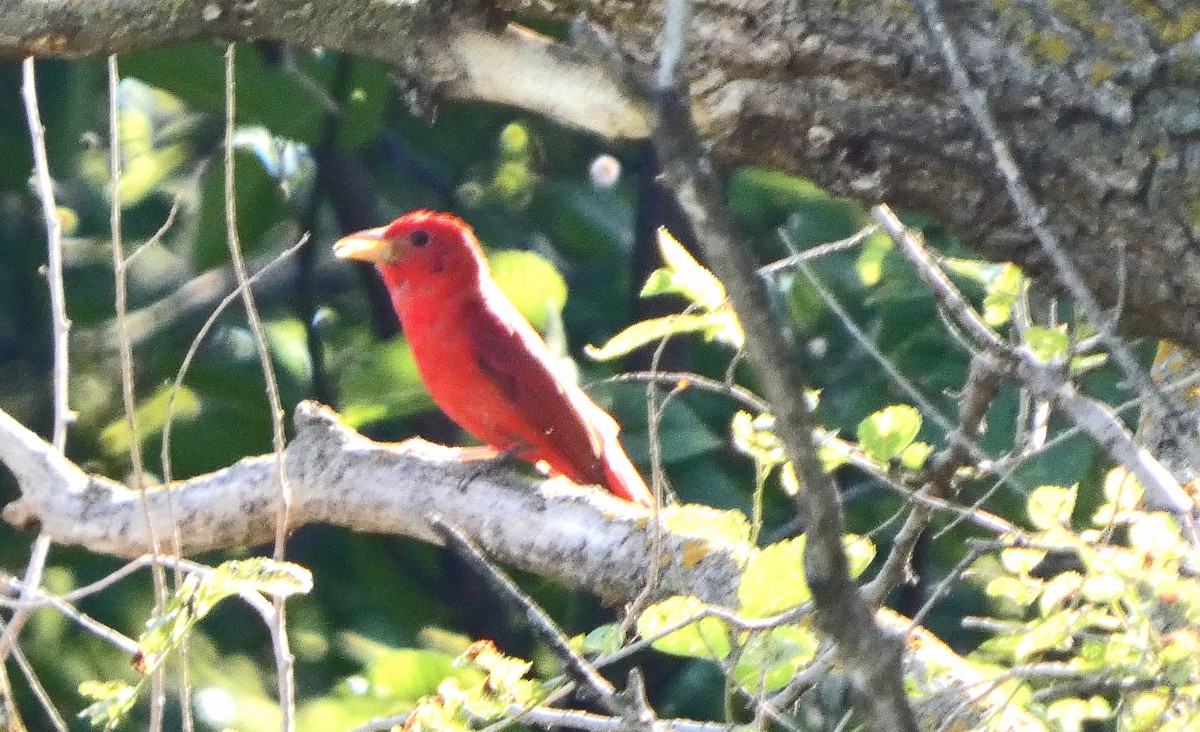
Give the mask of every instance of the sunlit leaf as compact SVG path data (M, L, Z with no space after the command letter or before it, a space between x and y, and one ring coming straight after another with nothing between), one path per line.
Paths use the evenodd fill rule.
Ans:
M848 534L843 539L850 567L850 573L852 577L857 578L870 566L876 555L876 547L873 541L868 537Z
M677 504L662 508L660 515L665 527L673 533L703 537L708 541L729 546L740 546L749 541L751 531L749 523L743 513L733 510L724 510L696 504Z
M787 685L795 673L813 660L820 644L813 630L797 625L784 625L770 630L752 633L739 654L734 676L741 685L749 690L771 692L782 688Z
M1084 579L1080 572L1068 571L1059 574L1045 584L1039 603L1040 610L1044 615L1064 604L1078 595L1083 585Z
M883 233L878 233L866 238L862 243L860 253L856 260L855 265L861 283L867 287L873 287L879 283L883 275L883 265L887 255L893 248L891 237Z
M1023 607L1028 605L1037 599L1041 592L1041 583L1037 580L1030 578L1021 578L1005 575L994 578L988 582L985 591L989 597L1003 598Z
M684 247L663 227L658 232L658 245L666 267L655 271L641 291L643 297L669 293L676 293L684 296L704 310L713 311L722 306L726 299L725 288L711 272L698 263Z
M681 314L661 317L638 322L624 329L600 347L586 345L583 350L588 357L598 361L605 361L619 358L645 345L660 342L664 337L696 332L707 333L714 327L714 318L709 315L699 315Z
M1077 486L1066 489L1059 486L1045 485L1039 487L1032 492L1027 501L1027 509L1030 520L1034 527L1043 530L1058 527L1069 526L1077 495Z
M83 696L94 701L78 715L86 719L93 725L102 725L105 730L113 730L132 708L137 696L137 688L123 682L102 682L91 680L80 683L77 691Z
M1048 553L1044 550L1025 547L1009 547L1001 551L1001 559L1003 566L1009 571L1021 575L1026 575L1038 566Z
M560 313L565 305L568 293L566 283L562 276L550 261L535 252L520 250L494 250L487 254L493 277L499 286L522 314L539 330L543 330L553 314Z
M893 405L874 413L860 422L858 429L858 436L860 444L869 455L880 462L886 462L899 455L911 444L920 430L922 422L919 412L913 407L906 405Z
M738 594L742 614L756 618L770 616L808 601L812 597L805 578L803 562L805 537L801 536L764 547L752 555L739 585Z
M1091 602L1102 603L1116 602L1127 590L1126 582L1119 577L1109 574L1101 574L1087 577L1081 589L1083 596Z
M1032 326L1025 332L1025 342L1036 359L1042 363L1051 363L1060 361L1066 358L1069 350L1070 342L1065 326L1060 326L1052 328L1040 326Z
M1169 515L1159 512L1140 516L1134 520L1129 529L1129 538L1130 546L1148 554L1166 554L1182 550L1181 536L1178 524Z
M728 655L731 647L727 628L723 621L711 616L702 618L667 634L652 643L653 648L668 654L699 658L722 659ZM668 629L702 614L708 606L698 598L687 596L676 596L653 604L640 615L636 624L638 634L644 638L653 638Z

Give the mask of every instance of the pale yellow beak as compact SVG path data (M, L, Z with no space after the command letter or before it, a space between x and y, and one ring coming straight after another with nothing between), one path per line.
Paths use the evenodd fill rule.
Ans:
M379 227L358 232L347 236L337 241L333 246L334 256L341 259L351 259L379 264L385 264L391 262L393 258L392 246L384 236L385 227Z

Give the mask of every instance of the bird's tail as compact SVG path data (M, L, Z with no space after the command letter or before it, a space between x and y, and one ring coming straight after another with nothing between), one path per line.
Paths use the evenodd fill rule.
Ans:
M614 494L628 501L649 507L654 506L654 499L652 494L614 435L605 441L603 461L607 488Z

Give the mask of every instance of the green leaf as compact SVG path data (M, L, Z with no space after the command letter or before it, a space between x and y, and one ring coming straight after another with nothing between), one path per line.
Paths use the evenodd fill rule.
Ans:
M983 316L986 323L994 327L1010 321L1012 308L1020 294L1024 281L1024 277L1020 269L1011 263L992 263L979 260L957 259L949 258L942 261L946 267L956 273L966 277L983 286L985 291Z
M308 333L304 323L294 317L289 319L269 321L266 325L267 338L273 359L283 372L296 383L306 385L310 382L312 374L312 365L307 343Z
M988 596L1006 599L1021 607L1026 607L1037 599L1041 592L1041 584L1038 580L1030 578L1021 578L1005 575L994 578L988 582L985 591Z
M751 528L744 514L734 510L724 510L696 504L675 504L663 508L659 514L664 526L673 533L701 537L710 542L727 546L736 546L745 545L749 540Z
M1078 698L1069 698L1059 699L1051 703L1047 708L1046 713L1049 718L1057 722L1064 732L1079 732L1084 728L1084 724L1089 721L1106 719L1111 715L1112 711L1107 701L1097 696L1085 701Z
M758 618L770 616L805 603L812 597L805 579L803 562L805 537L801 536L770 545L753 553L742 576L738 591L741 613L747 617Z
M809 628L793 625L785 625L766 631L752 633L741 650L734 673L736 679L746 690L770 692L780 689L787 685L796 672L811 662L815 656L819 646L818 638Z
M290 71L282 65L272 65L252 44L236 48L237 77L236 106L239 123L261 125L279 135L310 143L317 142L321 123L326 112L310 82L314 75L327 76L332 70L332 64L301 57L299 73ZM134 77L170 92L198 111L222 112L224 105L224 68L223 49L209 43L198 42L122 54L121 69L127 78Z
M664 337L696 332L707 333L714 327L714 318L710 315L679 314L655 318L637 322L621 331L600 347L585 345L584 352L590 358L597 361L607 361L621 357L645 345L661 341Z
M818 456L822 463L822 467L825 472L830 473L840 467L849 463L854 452L853 447L849 442L832 435L828 439L818 446Z
M775 417L767 412L754 417L747 411L738 411L731 420L731 428L733 443L736 449L752 458L762 471L766 472L785 461L783 444L774 431Z
M341 400L341 417L349 425L356 428L375 421L409 415L433 408L433 403L420 378L410 345L403 338L389 341L363 341L338 351L343 361L336 370L339 396Z
M584 654L593 655L605 655L614 653L623 647L625 640L625 634L618 624L607 624L595 628L583 638L580 649Z
M876 548L874 542L868 537L848 534L843 538L850 567L850 573L852 577L857 578L869 567L876 555Z
M1071 516L1075 505L1077 494L1077 485L1069 489L1051 485L1043 485L1034 490L1030 495L1027 501L1027 511L1032 524L1037 528L1043 530L1059 527L1070 527Z
M1012 309L1019 297L1024 280L1021 270L1014 265L1007 263L1001 265L998 273L985 284L984 310L983 315L986 323L994 327L1005 324L1010 320Z
M1046 550L1023 547L1010 547L1001 551L1001 564L1010 572L1020 575L1026 575L1033 571L1043 560L1047 554Z
M1070 343L1065 324L1052 328L1037 326L1030 327L1025 334L1025 342L1029 349L1037 360L1042 363L1051 363L1065 360L1068 354Z
M1129 706L1128 717L1128 729L1132 732L1149 732L1160 729L1172 697L1173 692L1169 690L1146 691L1137 694Z
M1061 611L1048 616L1041 621L1035 623L1019 636L1015 651L1015 658L1019 661L1026 660L1044 651L1069 648L1078 617L1073 612Z
M667 267L654 271L640 294L645 297L661 294L674 293L682 295L706 311L715 311L726 302L726 294L724 286L709 270L700 265L682 245L664 228L660 227L657 231L659 250Z
M159 387L150 397L140 403L134 411L140 440L144 442L150 437L161 433L166 421L168 405L171 399L172 385L167 384ZM99 434L101 452L108 458L119 458L127 456L132 443L132 436L126 419L123 415L108 424ZM195 392L182 385L176 393L173 409L173 419L177 421L194 419L200 412L201 403Z
M1059 574L1045 584L1039 603L1039 607L1043 615L1065 604L1070 600L1078 595L1083 585L1083 577L1080 573L1073 571L1067 571Z
M893 247L891 238L883 233L876 233L862 242L860 253L856 260L855 265L861 284L867 287L872 287L878 284L882 277L884 260Z
M78 693L94 702L80 712L79 716L86 719L93 725L104 725L104 730L113 730L132 708L137 696L138 688L123 682L102 682L90 680L81 683L78 688Z
M392 93L391 68L386 63L356 56L352 62L352 69L349 82L349 92L341 108L337 126L338 148L346 150L354 150L367 145L377 136Z
M1109 574L1101 574L1087 577L1083 584L1081 591L1084 597L1088 600L1095 603L1108 603L1117 601L1123 596L1127 589L1126 582L1118 576Z
M652 647L662 652L674 655L698 658L722 659L729 655L731 647L728 631L724 623L716 617L705 617L665 635L652 643ZM652 605L639 616L636 626L639 635L644 638L653 638L669 628L701 615L708 606L698 598L690 596L675 596Z
M928 443L921 441L910 443L901 453L900 458L901 464L906 468L914 471L922 468L933 451L933 446Z
M502 290L522 314L539 330L544 330L552 317L557 317L565 305L568 292L566 282L551 262L535 252L519 250L494 250L487 254L493 277Z
M1138 516L1129 528L1129 542L1131 547L1147 554L1166 555L1184 550L1178 525L1169 515L1159 512Z
M211 591L227 594L237 594L254 590L276 598L286 598L296 594L307 594L312 590L313 582L311 572L303 566L294 563L278 561L265 557L225 561L215 569L211 577L206 579Z
M859 442L868 455L881 462L886 462L899 455L911 444L920 430L922 422L919 412L913 407L906 405L893 405L874 413L860 422L858 429Z

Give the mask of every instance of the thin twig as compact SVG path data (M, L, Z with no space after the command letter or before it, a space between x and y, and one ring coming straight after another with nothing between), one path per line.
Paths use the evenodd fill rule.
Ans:
M547 728L562 728L580 730L584 732L618 732L629 729L629 721L618 717L598 715L587 711L538 707L530 710L510 709L510 713L515 715L520 711L520 721ZM646 732L734 732L739 726L675 718L661 720L654 723Z
M70 325L66 312L62 254L61 227L55 202L53 181L50 174L43 127L38 106L34 60L30 57L24 60L22 89L35 166L34 184L42 205L43 218L47 231L47 275L50 294L53 343L53 393L54 413L52 445L60 455L65 454L67 426L73 418L68 402L69 361L68 355L68 336ZM43 531L34 541L25 573L19 607L14 612L0 638L0 665L4 664L17 645L20 633L33 608L26 604L40 585L51 544L50 536ZM7 688L6 695L11 696L11 688Z
M40 591L35 598L39 607L52 607L94 635L112 644L127 654L132 655L139 650L137 643L118 631L92 618L62 598ZM12 580L8 584L19 592L24 589L20 582ZM7 606L16 606L17 602L12 602L0 600L0 605Z
M725 396L750 410L755 414L770 412L770 405L747 388L734 384L728 384L691 372L665 371L641 371L622 373L596 382L592 385L615 383L654 383L681 386L685 389L695 388Z
M131 267L142 254L160 243L173 226L176 218L182 206L183 197L180 193L173 198L171 207L163 223L151 237L138 246L124 258L125 267Z
M218 303L200 328L190 344L178 369L169 394L164 420L160 458L166 489L171 491L172 473L170 453L175 404L191 364L207 336L225 310L237 299L241 298L245 287L251 287L278 265L298 252L309 241L306 233L293 245L280 253L251 276L247 281L245 286L239 284Z
M758 268L759 275L770 276L784 270L790 269L800 262L805 262L835 253L852 249L879 231L878 226L873 224L865 227L849 237L809 248ZM788 237L781 228L780 236ZM789 240L789 249L796 250Z
M68 732L68 727L65 721L55 707L52 700L33 669L22 649L18 646L14 646L12 655L26 680L29 684L31 690L50 720L55 729L61 732Z
M517 607L523 614L538 637L549 646L571 675L597 695L599 701L610 713L620 716L627 711L626 706L620 699L611 683L599 674L595 666L570 646L566 636L556 623L529 598L461 531L435 516L429 520L432 526L462 559L466 561L494 592L498 593L503 600Z
M285 445L282 404L265 333L252 292L247 285L249 281L237 231L234 136L236 73L234 43L228 43L225 53L225 105L226 109L224 151L225 223L229 249L251 331L254 337L264 378L271 418L275 459L275 478L279 502L274 554L276 561L283 561L289 518L291 499L284 468L284 453ZM281 727L285 732L289 732L294 728L295 706L294 679L294 662L287 640L285 602L282 597L274 600L274 615L270 630L276 658L280 706L282 718Z
M824 302L860 345L883 369L892 380L924 414L948 434L954 432L954 427L950 420L930 401L919 390L890 360L857 325L833 294L823 283L806 260L797 258L794 263ZM778 234L788 247L794 249L795 245L783 230L779 230Z
M138 494L150 542L151 554L157 558L161 552L159 540L154 528L146 495L146 485L139 429L137 423L134 384L133 354L127 321L127 265L123 251L120 188L122 171L119 105L119 74L117 56L111 55L107 59L110 165L110 233L115 284L115 313L119 345L120 379L126 425L130 435L129 455L132 466L133 488ZM164 670L159 666L152 676L149 729L156 732L162 729L166 698ZM162 568L156 561L152 570L156 615L161 615L167 600L166 577Z

